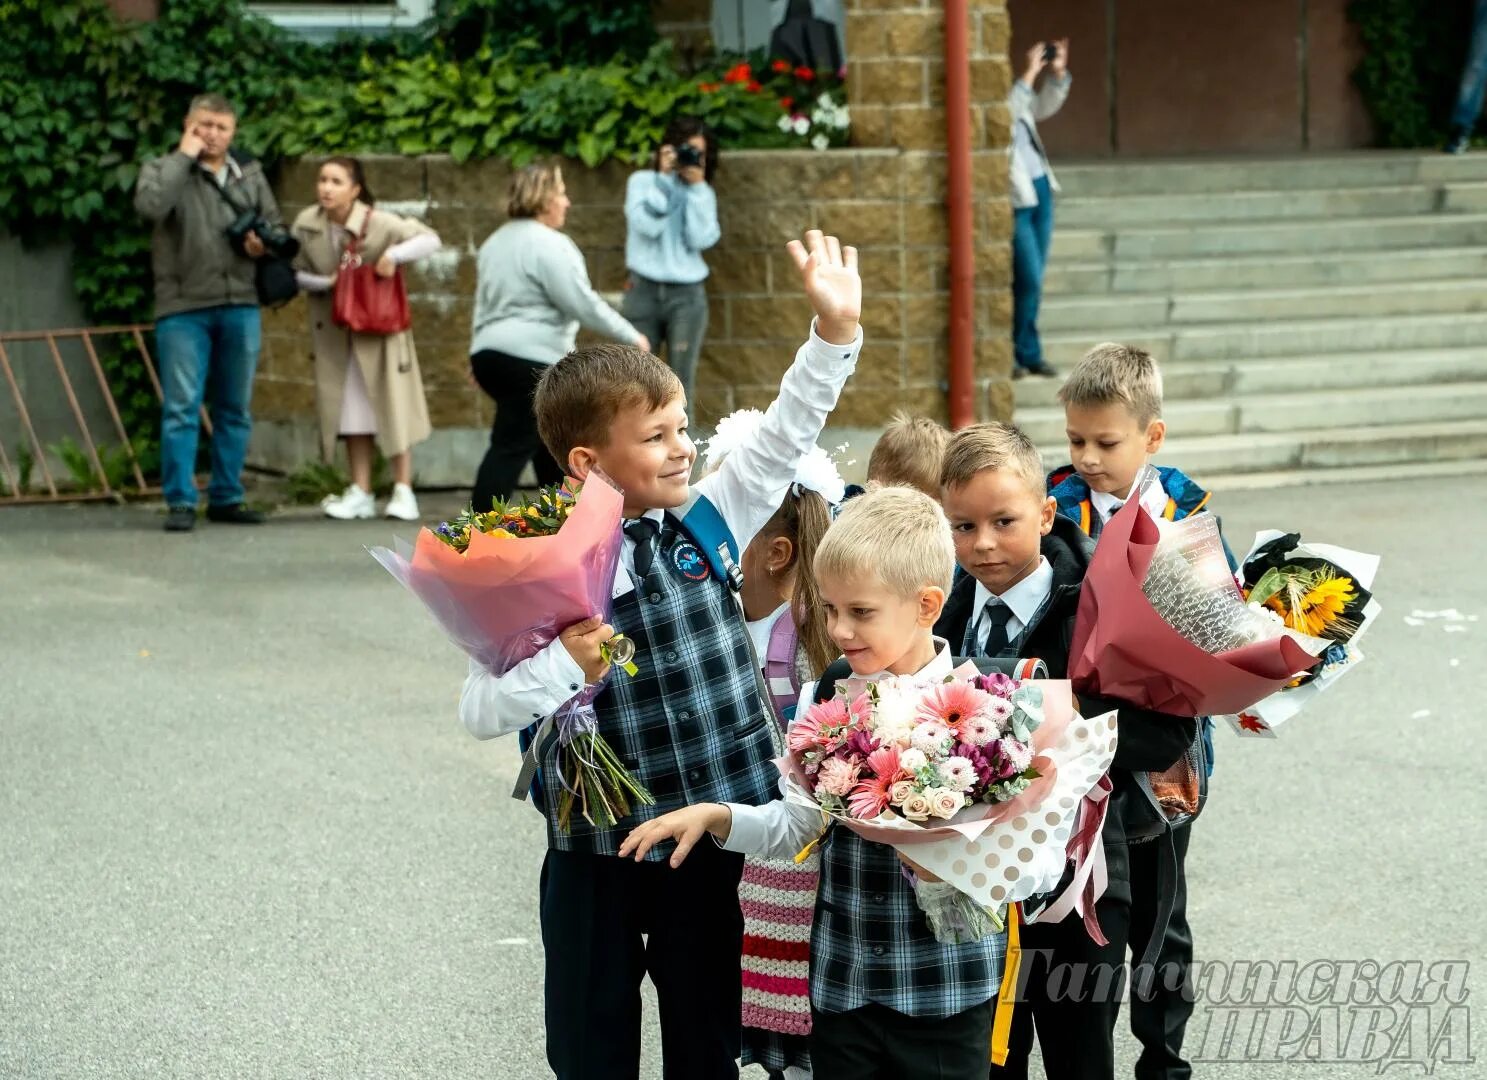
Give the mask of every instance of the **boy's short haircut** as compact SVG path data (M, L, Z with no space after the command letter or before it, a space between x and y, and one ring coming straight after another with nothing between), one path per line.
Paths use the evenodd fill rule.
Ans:
M868 464L868 481L889 485L901 485L914 487L937 499L940 466L949 433L942 425L926 417L919 417L900 411L895 413L871 453Z
M601 447L609 443L611 424L622 410L640 405L657 410L683 394L682 383L672 370L658 358L634 346L606 343L577 348L549 368L541 377L535 395L534 410L541 439L558 464L566 469L569 451L578 446Z
M1023 431L1015 426L992 422L969 426L953 434L946 449L940 480L941 488L959 487L969 482L978 474L987 470L1010 470L1026 482L1030 490L1040 499L1047 496L1046 476L1039 451Z
M817 549L814 568L818 577L825 574L848 579L870 572L900 596L913 596L927 586L949 590L955 569L955 548L949 524L937 500L907 485L875 488L845 503Z
M1137 347L1107 342L1095 346L1078 362L1058 392L1058 400L1066 406L1097 406L1120 404L1128 408L1143 428L1162 415L1163 385L1159 368L1150 353Z

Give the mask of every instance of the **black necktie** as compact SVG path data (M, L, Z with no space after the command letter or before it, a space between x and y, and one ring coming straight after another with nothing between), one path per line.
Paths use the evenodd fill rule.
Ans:
M1013 615L1012 608L996 599L989 602L984 610L983 620L987 626L987 633L985 643L981 649L980 655L991 658L999 657L1007 649L1009 642L1007 631L1008 624Z
M648 575L654 559L657 538L660 524L653 519L643 517L624 524L624 532L634 543L633 560L636 576L642 579Z

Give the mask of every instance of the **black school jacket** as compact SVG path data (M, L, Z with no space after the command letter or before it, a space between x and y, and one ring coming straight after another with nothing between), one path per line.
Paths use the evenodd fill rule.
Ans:
M1125 845L1128 836L1147 836L1157 824L1151 804L1133 774L1170 769L1187 751L1196 734L1198 721L1139 708L1112 699L1079 694L1080 712L1086 716L1097 716L1114 709L1118 711L1117 747L1110 773L1113 789L1102 837L1106 845ZM1024 629L1016 650L1020 657L1042 659L1055 679L1066 678L1081 586L1094 551L1094 544L1071 519L1057 515L1051 533L1042 539L1041 552L1053 569L1051 599L1033 625ZM966 575L953 588L933 633L946 639L954 650L962 643L974 602L976 581Z

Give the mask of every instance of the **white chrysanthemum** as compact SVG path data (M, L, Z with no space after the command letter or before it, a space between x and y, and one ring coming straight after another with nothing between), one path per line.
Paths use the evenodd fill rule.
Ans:
M961 740L972 746L984 746L997 738L1001 734L998 726L989 716L982 714L977 714L964 719L960 726L960 736Z
M1285 621L1281 614L1262 604L1250 603L1246 605L1252 612L1269 620L1281 626L1285 626Z
M753 436L764 420L764 413L757 409L748 408L738 410L719 420L715 433L707 440L705 464L709 468L715 467L727 454Z
M953 755L938 767L945 786L959 792L965 792L974 786L977 777L973 763L965 757Z
M924 752L916 748L911 747L900 754L899 762L901 767L911 773L916 773L928 763L928 759Z
M811 144L814 149L818 151L823 151L829 148L830 142L829 137L822 133L818 133L811 138Z
M835 463L827 452L818 445L812 447L800 460L797 466L794 479L801 487L819 494L830 504L840 503L845 495L845 483Z
M1013 739L1003 739L1000 745L1002 753L1019 773L1028 768L1031 763L1032 757L1031 751L1025 744Z
M803 115L796 115L792 119L794 133L799 136L803 136L809 133L811 125L810 119Z
M986 711L990 718L999 728L1004 730L1006 723L1012 716L1016 708L1006 699L998 697L993 697L986 705Z
M943 755L950 740L949 729L934 720L921 723L915 728L911 737L911 746L923 752L926 756L937 759Z
M777 122L777 125L782 132L787 134L793 131L794 127L794 119L787 113L783 113Z
M824 109L833 109L834 103L829 92L824 92L817 98L817 106Z
M844 105L837 109L833 121L833 126L840 130L846 130L850 125L850 112L849 107Z

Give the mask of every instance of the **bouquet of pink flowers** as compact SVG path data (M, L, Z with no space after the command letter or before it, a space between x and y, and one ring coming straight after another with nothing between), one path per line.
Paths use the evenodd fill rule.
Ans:
M1000 674L984 676L968 666L946 681L893 677L870 683L849 680L833 699L813 705L789 728L786 797L812 806L870 840L890 844L914 866L954 887L954 903L926 903L926 891L915 890L938 938L949 942L973 939L1001 926L1000 914L1008 904L1050 889L1061 877L1074 816L1109 768L1115 748L1115 714L1088 721L1076 714L1067 681L1019 681Z

